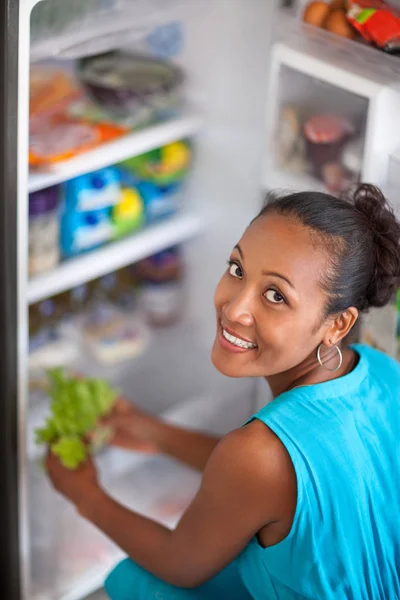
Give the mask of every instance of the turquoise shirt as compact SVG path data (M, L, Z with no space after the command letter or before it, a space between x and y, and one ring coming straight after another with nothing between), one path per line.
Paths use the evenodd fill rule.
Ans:
M400 599L400 365L382 353L362 345L355 345L360 358L358 364L350 374L330 382L296 389L282 394L253 417L265 423L281 440L291 457L297 477L297 506L291 531L286 539L277 545L263 549L254 538L238 559L239 571L247 588L256 600L391 600Z
M360 357L357 367L347 376L326 383L295 389L280 396L253 417L265 423L281 439L292 459L297 478L297 505L292 528L287 538L277 545L263 549L254 537L237 559L210 581L195 589L178 588L159 579L128 559L121 562L108 577L105 586L110 600L340 600L400 600L400 365L383 354L367 347L356 345L355 349Z

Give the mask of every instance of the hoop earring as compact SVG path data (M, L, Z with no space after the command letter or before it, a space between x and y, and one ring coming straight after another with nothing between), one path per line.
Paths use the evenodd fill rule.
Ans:
M335 372L339 370L342 365L343 361L343 358L342 353L340 349L337 345L334 344L333 346L336 350L339 356L339 364L334 368L333 369L326 367L321 358L321 348L322 348L324 344L322 343L318 346L317 353L317 358L320 365L322 367L331 372Z

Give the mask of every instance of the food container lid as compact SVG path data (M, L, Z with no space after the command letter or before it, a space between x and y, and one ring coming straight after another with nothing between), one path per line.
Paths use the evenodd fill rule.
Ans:
M117 91L130 91L140 95L163 90L167 91L174 88L182 82L183 74L179 68L159 59L115 51L93 57L88 57L81 60L79 76L83 83L102 87Z
M316 115L307 120L304 126L304 134L307 140L316 144L326 144L338 142L345 137L354 134L355 129L352 123L347 118L332 114L319 114L321 115Z
M53 211L57 208L58 200L58 186L54 186L35 192L34 192L29 195L29 216L35 216L49 212Z

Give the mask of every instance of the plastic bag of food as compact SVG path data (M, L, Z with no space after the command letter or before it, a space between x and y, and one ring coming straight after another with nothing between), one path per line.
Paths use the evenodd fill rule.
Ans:
M93 123L79 119L74 119L61 115L56 115L42 122L41 127L30 134L29 155L29 166L35 168L42 168L66 160L91 149L103 143L114 140L128 132L126 127L110 123Z
M396 54L400 53L400 18L393 8L378 0L350 0L347 15L348 20L352 25L368 42L389 53Z
M66 110L70 104L81 98L82 94L80 87L72 75L65 70L57 69L47 65L32 65L30 75L30 128L34 130L35 126L40 127L41 120Z

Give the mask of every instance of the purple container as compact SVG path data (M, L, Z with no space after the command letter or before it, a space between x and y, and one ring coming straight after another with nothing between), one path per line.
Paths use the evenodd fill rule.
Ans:
M58 264L60 256L59 243L59 220L58 209L59 187L55 186L29 194L29 275L34 276L54 268Z
M29 196L29 217L32 217L54 211L56 210L58 205L59 188L58 186L54 186L35 192L31 193Z

